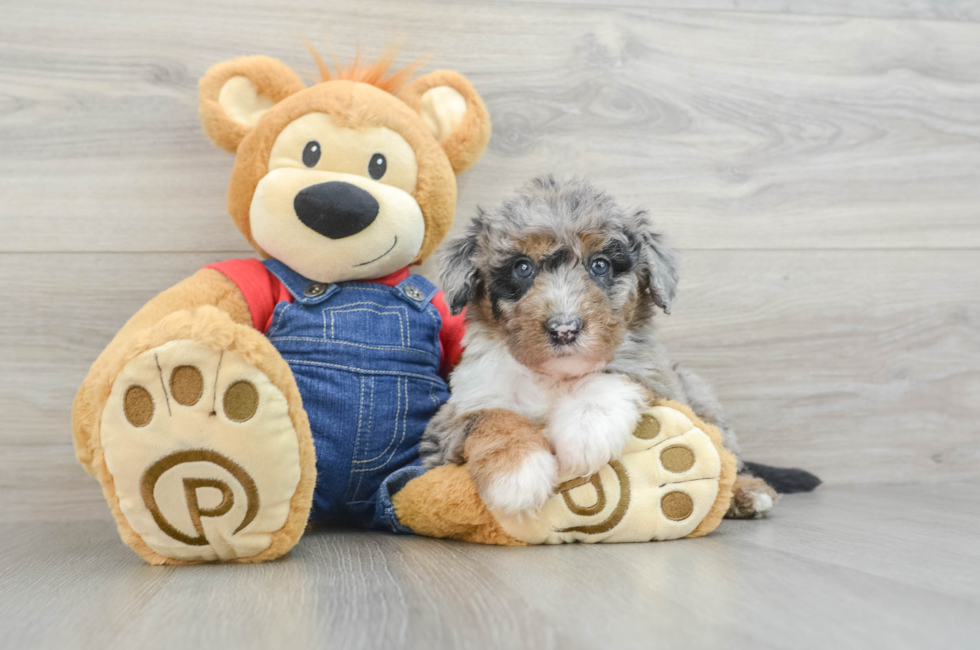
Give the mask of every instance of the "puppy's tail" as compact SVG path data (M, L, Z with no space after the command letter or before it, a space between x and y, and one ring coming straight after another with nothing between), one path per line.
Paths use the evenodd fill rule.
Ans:
M742 473L762 479L779 493L786 494L812 491L822 483L821 479L809 472L796 468L782 468L769 466L762 464L744 461Z

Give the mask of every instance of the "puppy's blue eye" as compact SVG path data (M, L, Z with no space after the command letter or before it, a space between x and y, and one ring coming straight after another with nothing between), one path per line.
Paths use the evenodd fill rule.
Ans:
M530 278L534 273L534 268L532 264L525 260L517 262L514 267L514 272L516 276L522 279Z
M609 269L610 265L608 261L602 258L597 258L591 262L590 269L591 274L597 276L602 276L606 275Z
M317 141L311 141L306 144L302 154L302 160L305 166L313 169L320 159L322 151L320 145Z

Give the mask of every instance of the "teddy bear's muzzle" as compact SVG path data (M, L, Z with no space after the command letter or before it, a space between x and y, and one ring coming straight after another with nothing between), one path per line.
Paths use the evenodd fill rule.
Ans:
M379 203L369 192L350 183L339 181L330 181L306 187L297 194L294 200L294 209L300 221L309 228L330 239L340 239L354 235L368 228L377 218L379 211Z

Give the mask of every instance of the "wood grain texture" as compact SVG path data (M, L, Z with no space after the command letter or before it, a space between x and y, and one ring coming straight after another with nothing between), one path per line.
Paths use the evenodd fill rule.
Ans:
M213 63L245 53L277 55L308 76L315 69L295 34L299 31L349 57L360 42L369 55L400 35L406 44L401 61L428 52L431 65L459 68L473 80L490 107L496 131L485 159L461 180L460 225L478 204L495 202L531 175L588 173L625 201L649 206L685 248L956 248L980 245L980 24L583 5L338 1L326 7L311 0L274 4L261 1L77 2L46 0L7 6L0 29L0 219L5 224L4 251L238 251L244 246L223 209L231 158L202 137L196 115L196 81Z
M702 373L715 385L748 459L775 464L805 466L830 483L936 481L980 476L980 302L980 251L803 251L692 251L683 256L681 288L671 317L661 317L663 337L675 359ZM23 518L87 518L103 507L98 486L73 463L69 426L70 404L87 368L129 316L153 295L224 255L216 253L177 254L0 254L0 303L18 307L0 313L0 409L4 424L0 462L0 509Z
M498 548L391 535L323 530L309 533L285 559L262 566L147 567L119 541L111 522L0 524L0 646L12 648L239 648L246 647L429 648L754 648L967 648L980 639L980 556L978 519L963 516L980 508L978 483L949 483L944 485L835 487L783 499L769 520L725 523L708 538L667 543L523 548Z
M737 10L809 15L858 16L870 17L975 22L980 21L980 5L974 0L732 0Z
M0 648L198 647L645 648L973 647L978 643L980 496L980 34L980 0L560 0L471 2L188 0L5 3L0 20L0 391ZM69 427L70 402L89 365L127 318L152 296L210 262L251 254L223 209L232 158L211 145L197 126L196 81L211 64L246 53L277 56L311 79L314 68L297 37L298 31L348 57L360 43L369 56L394 39L405 43L400 62L428 53L430 69L452 66L468 74L489 105L496 130L484 161L460 179L458 233L479 204L495 203L528 177L545 172L588 174L624 201L647 206L684 252L680 297L661 331L675 357L713 382L751 460L811 468L828 482L817 493L784 498L767 522L727 522L711 537L668 544L504 549L355 532L315 531L281 562L249 567L150 568L120 542L98 486L73 459Z
M755 12L794 15L839 16L968 22L980 22L980 4L975 0L529 0L535 2L613 7L638 7L664 9L683 9L687 10ZM515 7L525 4L523 0L492 0ZM451 4L459 0L445 0Z

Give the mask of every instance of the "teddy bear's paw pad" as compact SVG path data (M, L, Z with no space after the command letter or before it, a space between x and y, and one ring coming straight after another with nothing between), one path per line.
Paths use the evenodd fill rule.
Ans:
M168 558L191 561L229 560L254 556L271 546L273 534L285 525L301 474L299 444L285 395L260 371L236 352L222 351L192 340L177 340L141 354L126 365L116 379L103 414L100 436L106 463L121 510L131 528L153 550Z
M637 435L638 444L618 460L614 460L590 477L565 479L535 518L507 518L495 513L505 531L519 540L534 544L574 542L631 542L676 539L689 535L708 514L718 497L721 458L710 438L678 411L668 409L664 411L651 410L650 436Z
M662 444L667 440L683 435L695 427L689 418L679 411L667 406L658 406L646 409L624 449L625 454L636 452Z

